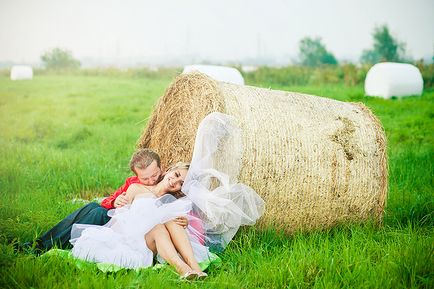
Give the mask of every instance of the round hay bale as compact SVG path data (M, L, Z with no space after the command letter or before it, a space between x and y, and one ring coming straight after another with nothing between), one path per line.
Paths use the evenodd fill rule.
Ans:
M288 232L330 227L335 224L350 221L360 221L372 218L381 221L387 193L387 167L385 135L381 125L367 107L358 103L347 103L325 98L298 93L280 91L232 84L215 81L201 73L181 74L171 85L160 99L137 145L154 149L161 155L164 167L176 161L190 161L196 132L199 123L205 116L214 111L222 112L233 116L242 130L242 156L238 180L252 187L266 201L266 211L259 224L283 229Z

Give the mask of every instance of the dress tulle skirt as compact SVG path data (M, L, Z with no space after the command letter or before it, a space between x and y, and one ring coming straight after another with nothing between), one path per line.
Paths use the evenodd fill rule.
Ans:
M150 230L158 224L162 224L179 216L186 216L191 210L191 202L185 199L179 199L169 203L161 203L161 199L149 198L137 198L130 207L127 207L109 211L112 216L110 222L103 226L77 224L73 225L71 242L73 245L72 253L75 257L92 262L114 264L126 268L139 268L152 266L153 262L153 253L146 245L144 237ZM200 262L206 259L209 253L208 248L201 243L200 240L189 232L197 231L189 226L187 230L196 258Z

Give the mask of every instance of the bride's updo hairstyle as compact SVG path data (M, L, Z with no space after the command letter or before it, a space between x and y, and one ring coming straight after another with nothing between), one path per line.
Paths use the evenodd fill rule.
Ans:
M177 169L184 169L188 170L190 167L190 163L182 162L178 162L170 166L169 167L166 171L166 173L170 172ZM180 189L179 191L171 193L174 197L179 198L183 197L185 196Z
M174 170L179 169L186 169L188 170L190 166L190 163L182 162L178 162L170 166L169 167L166 171L166 173L167 173Z

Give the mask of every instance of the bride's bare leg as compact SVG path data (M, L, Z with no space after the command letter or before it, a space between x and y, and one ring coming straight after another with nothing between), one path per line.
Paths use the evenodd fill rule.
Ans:
M183 261L179 256L173 244L169 233L165 226L160 224L156 226L149 232L145 236L146 246L156 254L157 253L171 265L175 267L176 271L182 276L187 272L193 269Z
M202 272L195 258L190 241L188 238L187 233L183 227L179 225L172 221L168 221L170 222L165 223L166 228L170 235L172 242L176 249L181 255L185 262L195 271Z

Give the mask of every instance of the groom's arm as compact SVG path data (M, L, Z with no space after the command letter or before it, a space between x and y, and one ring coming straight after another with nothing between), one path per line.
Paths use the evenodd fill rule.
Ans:
M101 202L101 206L107 209L111 209L115 208L114 206L114 202L118 196L127 191L128 187L132 184L136 183L140 183L140 182L137 176L134 176L127 178L124 184L120 187L112 194Z

